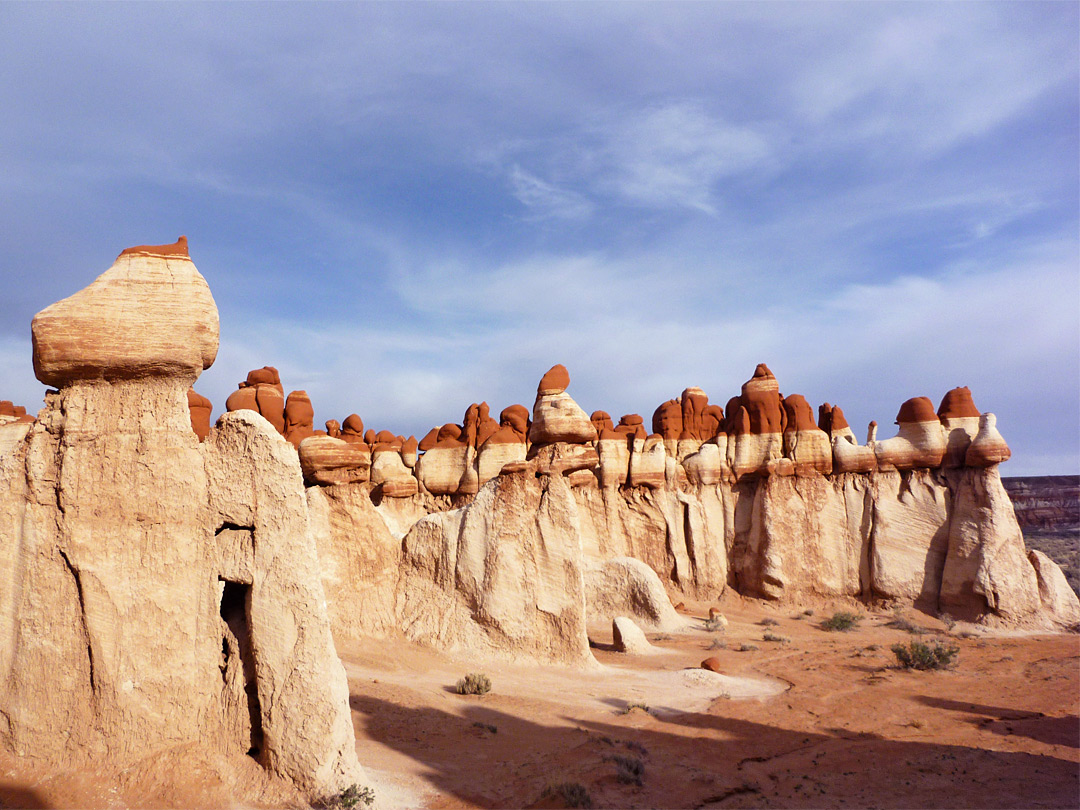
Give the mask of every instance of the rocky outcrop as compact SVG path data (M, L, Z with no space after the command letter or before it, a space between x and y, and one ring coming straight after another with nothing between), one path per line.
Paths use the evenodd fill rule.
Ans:
M204 750L238 762L252 756L272 775L288 780L316 800L364 778L355 757L345 675L334 651L297 454L263 418L245 411L226 415L201 445L194 431L188 391L217 352L217 312L205 282L187 256L185 240L174 246L130 248L88 288L40 312L33 322L34 365L42 381L54 386L38 423L0 426L15 441L0 440L0 621L0 745L17 754L71 767L89 763L123 766L166 751Z
M559 442L574 443L591 442L597 440L597 432L590 419L565 391L569 383L569 376L564 366L556 365L546 373L539 384L533 410L533 419L528 438L533 445L553 444Z
M655 632L679 632L685 628L686 622L676 612L659 578L651 568L641 561L632 557L616 557L588 564L585 571L586 600L589 624L598 625L621 616L628 617L641 626Z

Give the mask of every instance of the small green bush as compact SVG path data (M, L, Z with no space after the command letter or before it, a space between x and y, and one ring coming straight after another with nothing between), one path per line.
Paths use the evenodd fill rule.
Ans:
M907 644L895 644L891 648L897 659L899 665L905 669L926 670L936 670L947 669L953 666L960 649L954 645L946 644L936 640L929 643L925 643L918 641L912 641Z
M568 808L592 808L592 802L590 794L584 786L576 782L566 782L568 783L552 784L547 786L543 793L543 797L558 796Z
M490 679L485 675L481 673L470 673L456 683L456 693L463 695L483 695L490 691L491 687Z
M715 618L711 618L704 621L704 629L711 632L726 632L726 627L722 620L719 617Z
M708 648L710 650L719 650L728 648L727 642L718 639L714 639L711 643Z
M821 629L828 631L840 631L844 632L849 631L855 628L861 620L861 616L857 614L845 611L838 611L831 617L822 622Z

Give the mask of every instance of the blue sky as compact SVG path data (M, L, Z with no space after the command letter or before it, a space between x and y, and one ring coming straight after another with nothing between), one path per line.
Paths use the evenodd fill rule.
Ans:
M1080 30L1077 3L125 4L25 4L0 2L0 237L0 395L36 409L44 389L32 375L28 324L36 311L90 283L125 246L189 237L193 259L213 289L222 320L220 357L196 387L219 407L251 367L277 365L287 389L308 390L318 422L358 412L368 426L421 435L432 425L459 420L471 401L531 404L540 375L558 361L571 370L571 393L585 409L643 413L694 384L723 406L761 361L770 364L785 392L842 405L858 435L875 418L886 437L902 400L968 384L980 409L993 411L1014 452L1005 475L1080 472Z

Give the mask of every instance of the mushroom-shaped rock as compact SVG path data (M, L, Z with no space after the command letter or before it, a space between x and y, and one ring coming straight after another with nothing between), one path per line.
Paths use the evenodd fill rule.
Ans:
M331 419L325 422L325 431L327 435L333 438L340 438L341 434L341 424L336 420Z
M301 441L299 448L299 459L305 482L311 485L325 485L367 481L371 464L371 456L366 444L358 443L351 443L329 436L313 436Z
M284 397L284 390L280 380L279 370L275 367L269 366L265 366L262 368L249 371L246 380L242 385L245 387L254 387L260 385L269 385L276 388L280 394Z
M945 432L947 446L943 465L948 468L964 467L966 452L971 442L978 433L980 414L973 401L970 390L966 387L959 387L951 390L945 394L939 407L937 413Z
M284 414L285 419L284 432L285 439L298 448L301 442L314 434L313 423L314 413L310 398L304 390L298 390L290 393L285 403Z
M829 435L815 424L811 407L801 395L794 394L783 399L783 406L787 412L786 427L784 434L784 449L786 457L793 462L796 475L803 476L815 472L827 475L832 472L833 462L833 454Z
M527 450L526 438L528 417L527 409L520 405L511 405L501 411L499 427L485 439L478 451L477 458L478 486L482 485L499 474L506 465L518 461L525 461Z
M612 419L608 413L601 410L597 410L590 415L590 419L599 437L604 430L614 430L614 424Z
M626 414L621 417L619 422L614 429L617 432L623 433L633 438L645 439L648 435L643 426L643 417L638 414Z
M348 442L357 444L364 443L364 426L361 418L356 414L350 414L342 423L340 438Z
M190 388L187 393L187 398L192 427L200 441L204 441L209 434L212 409L212 402L207 398L197 393L194 389Z
M418 458L418 443L415 436L410 436L401 444L401 454L403 463L410 468L414 468Z
M387 443L379 443L372 449L372 457L370 479L375 485L390 481L400 481L413 478L412 470L404 464L400 451L391 444Z
M897 437L874 443L874 448L879 468L891 466L900 471L921 468L936 468L941 464L946 450L946 439L944 430L930 400L926 397L915 397L906 401L901 407L896 420L899 430Z
M683 430L682 407L678 399L672 399L661 404L654 412L652 418L652 430L654 434L661 436L665 444L668 455L676 457L678 450L678 441Z
M979 429L967 450L964 463L969 467L987 467L1007 461L1011 456L1011 451L996 426L996 416L992 413L985 413L980 416Z
M558 394L564 392L569 385L570 379L567 369L562 364L556 364L544 374L538 386L537 393L538 397L546 395Z
M207 284L190 260L185 236L173 245L131 247L121 253L111 267L84 289L40 311L32 320L33 363L36 377L47 385L59 388L73 381L99 379L131 379L155 376L183 378L190 384L215 361L220 329L217 309Z
M597 438L597 432L587 415L565 391L570 379L563 366L555 366L546 374L541 382L533 409L533 421L529 431L529 441L535 445L552 444L558 442L577 443L594 442Z
M630 654L653 654L654 649L647 639L644 633L631 618L619 616L613 619L612 627L614 651Z
M737 476L752 475L769 471L771 462L781 457L783 448L783 430L785 420L777 380L765 364L759 364L756 368L753 377L743 384L741 397L729 404L728 411L729 455L732 468Z
M415 474L426 490L435 495L450 495L457 494L466 468L468 453L472 451L465 443L455 438L449 437L438 442L419 457L415 469Z

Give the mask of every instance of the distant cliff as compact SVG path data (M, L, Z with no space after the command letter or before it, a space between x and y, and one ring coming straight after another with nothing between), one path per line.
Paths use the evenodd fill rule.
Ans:
M1062 476L1003 477L1002 481L1014 505L1018 521L1023 530L1036 529L1044 531L1080 532L1080 475L1060 475Z

